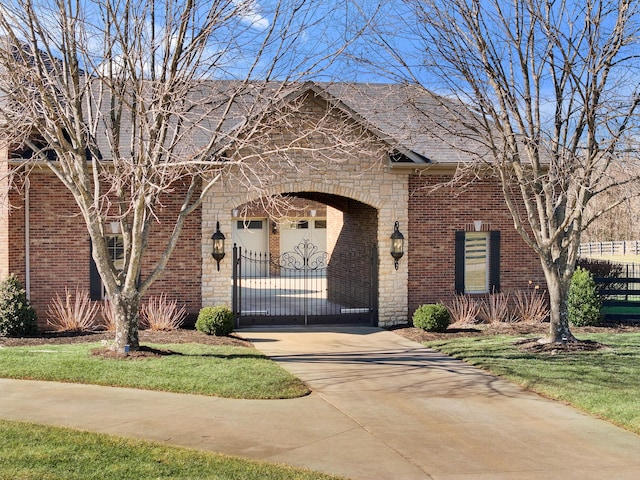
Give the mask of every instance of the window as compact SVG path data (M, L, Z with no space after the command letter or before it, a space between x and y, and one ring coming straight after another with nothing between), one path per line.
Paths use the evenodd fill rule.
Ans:
M475 232L465 234L464 256L464 277L465 293L488 293L488 263L489 258L488 245L488 232Z
M314 227L315 225L315 229L326 229L327 227L327 220L315 220Z
M283 221L282 227L283 229L288 230L292 230L309 229L309 222L306 220L288 220L284 222Z
M123 237L119 235L106 236L107 247L110 257L116 269L121 270L124 268L124 244Z
M455 258L455 289L457 294L488 293L497 292L500 288L500 231L484 232L473 232L457 231L456 235Z
M261 220L251 220L243 221L245 220L241 220L237 221L237 230L249 229L250 230L259 230L263 229L263 221Z
M105 237L108 252L113 263L116 269L121 270L124 268L124 241L122 235L111 235ZM90 241L90 296L91 300L105 300L105 294L103 284L92 256L92 245Z

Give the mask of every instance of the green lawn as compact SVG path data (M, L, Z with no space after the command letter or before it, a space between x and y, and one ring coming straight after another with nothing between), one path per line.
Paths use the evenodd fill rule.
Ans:
M502 336L472 337L426 342L425 345L466 361L548 397L567 402L585 411L640 434L640 333L622 333L618 334L580 334L581 339L592 340L608 345L608 349L591 352L549 354L545 353L521 353L514 343L516 337Z
M614 306L602 307L601 311L604 313L627 314L636 314L640 313L640 307L632 306L621 305L619 306Z
M616 263L616 262L623 263L640 263L640 255L630 255L632 254L624 255L613 255L609 254L605 255L596 255L594 254L586 257L601 260L605 260L610 261Z
M339 478L305 470L230 457L224 455L166 446L156 443L52 427L0 420L0 480L81 480L90 479L113 480L179 479L190 480L203 479L232 480L326 480Z
M102 346L97 343L74 344L0 348L0 377L71 382L196 394L211 395L230 398L259 398L270 399L299 397L310 393L305 384L255 349L243 347L217 346L198 344L176 344L146 345L150 347L170 351L174 354L149 358L129 359L109 359L91 356L91 350Z

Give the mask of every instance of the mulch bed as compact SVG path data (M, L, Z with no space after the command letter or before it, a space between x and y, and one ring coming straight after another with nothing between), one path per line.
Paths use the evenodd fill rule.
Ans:
M454 325L449 327L446 332L441 333L424 331L414 327L399 327L393 328L394 332L404 337L417 342L444 340L459 337L476 337L492 335L511 335L515 336L530 335L535 335L535 337L517 340L515 343L520 351L528 353L548 353L552 355L560 353L581 352L594 351L609 348L608 346L594 341L586 340L580 340L580 335L587 333L613 333L640 332L640 326L634 325L608 325L600 327L572 327L572 333L577 337L577 341L561 343L542 343L538 341L548 333L549 323L535 324L509 323L502 324L459 326Z
M229 336L219 336L207 335L196 330L188 329L178 329L173 331L162 331L140 330L139 335L140 344L166 344L197 343L209 345L219 345L252 347L252 344L233 334ZM61 333L51 332L44 332L35 337L19 338L10 338L0 337L0 346L29 346L99 342L112 342L115 336L115 332L65 332Z
M104 347L95 349L91 354L107 358L123 358L136 359L180 354L167 349L151 348L144 344L164 344L197 343L209 345L218 345L252 347L252 344L233 334L229 336L217 336L209 335L190 329L180 329L172 331L159 331L143 330L139 331L140 349L126 354L111 350L108 345L114 338L114 332L67 332L63 333L49 332L41 333L38 337L18 338L0 337L0 346L34 346L52 344L66 344L96 342L103 342ZM459 326L453 325L445 333L427 332L414 327L400 326L390 328L397 334L414 341L421 342L447 339L459 337L475 337L491 335L535 335L538 337L518 340L517 344L520 350L524 352L556 354L560 352L592 351L607 347L596 342L582 340L560 344L546 344L536 341L547 334L548 324L539 324L505 323L503 324ZM640 332L640 326L620 325L609 325L600 327L571 328L574 335L579 338L581 333L607 333Z

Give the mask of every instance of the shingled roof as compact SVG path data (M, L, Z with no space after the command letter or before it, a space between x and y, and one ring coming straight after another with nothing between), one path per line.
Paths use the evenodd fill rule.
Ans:
M425 164L454 164L470 161L473 153L478 153L480 144L471 140L469 135L463 135L465 127L462 118L471 118L472 114L465 108L431 93L417 85L404 84L348 83L321 83L309 82L289 85L256 83L254 88L246 83L230 81L203 81L193 89L182 108L182 120L191 125L185 141L185 154L191 149L198 149L208 143L215 129L222 145L226 136L231 143L237 130L250 123L250 116L263 113L274 105L274 97L265 96L265 91L272 90L280 102L288 102L307 94L312 93L345 112L388 144L393 162L412 165ZM95 140L105 159L109 158L110 149L106 126L97 130ZM229 111L225 102L239 89L242 93L236 97ZM131 135L131 129L125 120L121 127L121 136ZM108 118L109 101L102 101L103 115Z

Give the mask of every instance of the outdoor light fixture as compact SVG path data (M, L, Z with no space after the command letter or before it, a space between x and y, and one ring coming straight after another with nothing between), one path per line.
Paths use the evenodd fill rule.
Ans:
M394 230L391 236L391 248L390 252L392 257L394 258L394 264L396 271L398 268L398 263L400 259L404 254L404 238L403 234L399 230L399 223L397 220L395 223Z
M120 234L121 232L121 226L119 221L113 221L109 223L110 227L110 232L115 235L116 234Z
M213 244L213 250L212 255L217 263L217 270L220 271L220 261L224 258L225 254L224 248L225 244L225 237L220 230L219 222L217 220L216 225L216 230L212 236Z

